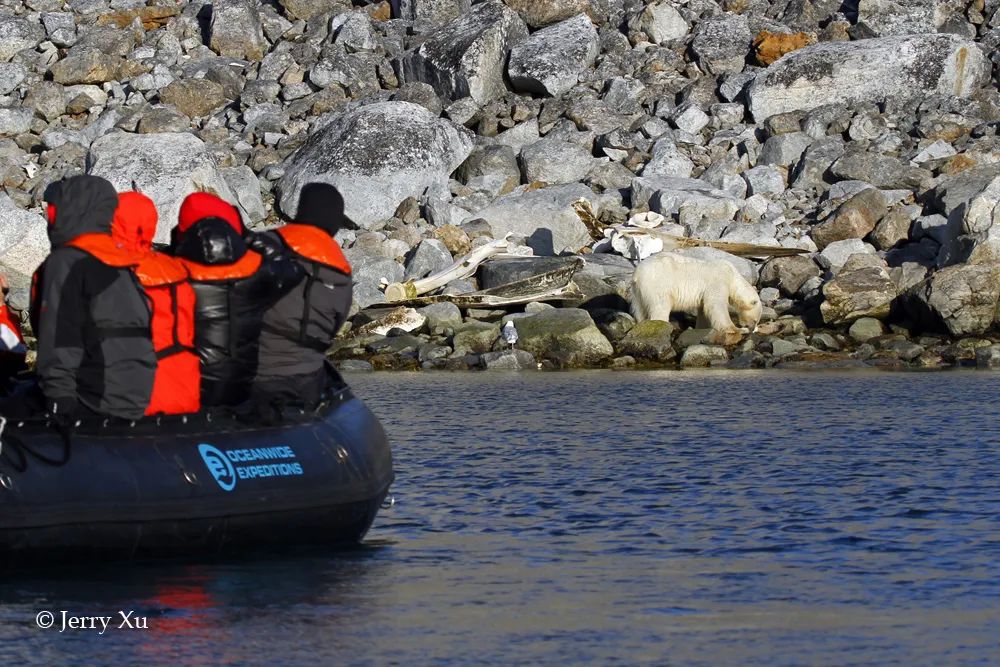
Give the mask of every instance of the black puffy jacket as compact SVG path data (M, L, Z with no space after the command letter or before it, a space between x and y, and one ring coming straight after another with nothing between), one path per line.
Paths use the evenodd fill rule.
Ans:
M287 254L306 271L306 279L266 312L261 337L258 382L262 387L267 384L265 393L278 393L290 399L296 398L308 404L320 399L314 390L325 378L326 353L346 319L351 306L352 296L351 269L333 238L319 228L292 223L280 229L257 235L252 244L268 257L277 252Z
M249 399L257 370L259 340L264 312L302 280L304 273L297 264L281 257L264 259L259 253L249 249L240 235L226 220L205 217L176 238L173 250L175 255L184 262L191 275L191 282L196 294L195 345L202 362L202 405L206 407L225 405L237 405Z
M128 419L138 419L143 416L151 395L156 367L156 358L150 335L151 311L130 268L110 265L97 254L69 245L89 236L108 237L118 201L117 193L108 181L94 176L78 176L51 184L44 197L55 212L55 222L49 226L49 237L53 250L36 272L33 282L31 317L38 341L37 372L40 386L53 412L67 414L93 412Z

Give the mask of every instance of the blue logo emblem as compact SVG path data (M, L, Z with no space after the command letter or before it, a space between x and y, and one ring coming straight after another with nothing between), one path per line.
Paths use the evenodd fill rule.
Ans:
M198 450L206 466L221 488L225 491L232 491L236 484L237 478L235 470L233 466L223 452L211 445L207 444L200 444Z

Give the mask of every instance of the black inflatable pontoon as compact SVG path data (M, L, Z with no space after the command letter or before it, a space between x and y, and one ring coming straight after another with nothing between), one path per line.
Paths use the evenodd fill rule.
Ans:
M280 426L250 426L233 415L207 414L142 421L134 425L81 421L69 432L60 432L44 421L6 422L0 439L0 568L51 563L233 553L256 547L354 543L366 534L393 481L392 456L383 430L372 412L344 386L314 412L285 411Z

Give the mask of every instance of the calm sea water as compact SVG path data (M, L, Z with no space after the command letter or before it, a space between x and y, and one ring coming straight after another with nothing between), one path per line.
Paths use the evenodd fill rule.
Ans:
M349 379L383 419L393 439L397 461L396 506L379 516L363 548L344 553L311 553L233 563L136 565L7 578L0 582L0 664L339 665L599 664L936 665L1000 664L1000 374L798 374L775 372L722 373L374 374ZM110 630L39 630L34 617L43 610L115 617ZM117 629L120 609L146 619L146 630Z

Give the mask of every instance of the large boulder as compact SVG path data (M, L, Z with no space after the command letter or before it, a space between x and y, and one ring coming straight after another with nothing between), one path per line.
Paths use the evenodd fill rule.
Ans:
M889 37L848 42L827 42L809 46L786 55L757 75L748 90L749 106L755 120L761 122L774 115L799 110L809 110L828 104L852 107L868 103L904 102L936 93L961 97L969 96L989 80L990 63L977 45L971 41L949 34L931 34Z
M534 315L516 320L516 328L519 335L518 346L540 359L549 359L566 367L594 365L612 356L614 352L612 344L600 331L586 310L574 308L546 310Z
M447 188L450 174L469 156L473 146L471 133L447 120L436 117L423 107L407 102L384 102L365 106L343 114L332 116L324 126L313 133L301 148L287 160L284 175L279 184L281 210L292 215L296 211L301 187L310 182L327 182L339 188L344 196L347 214L360 225L368 226L392 216L400 202L410 196L420 197L428 187Z
M568 91L576 85L582 72L593 65L598 53L598 33L590 19L582 14L538 31L512 49L508 70L512 86L518 91L556 97Z
M849 324L862 317L884 318L889 315L892 302L897 296L897 290L886 269L880 266L866 266L852 270L845 270L823 286L823 294L825 299L820 308L824 322L831 325Z
M485 219L489 224L496 238L501 238L509 233L525 237L529 246L539 255L553 255L567 252L574 253L593 242L575 206L582 199L596 206L597 196L583 184L567 184L531 190L519 190L499 198L489 206L470 216L465 222L477 219Z
M5 269L24 277L30 277L51 250L47 234L47 222L43 216L26 211L16 204L5 194L0 193L0 265Z
M851 238L862 239L875 229L876 225L886 213L886 201L881 191L873 188L866 188L843 203L829 218L813 227L810 234L817 247L822 250L831 243Z
M87 160L87 172L108 179L118 191L138 189L154 200L159 213L159 223L155 240L159 242L168 242L170 231L176 223L181 203L186 196L197 191L211 191L230 202L237 203L234 195L204 142L193 134L183 133L135 134L116 132L102 137L91 144Z
M470 97L482 105L506 93L504 78L507 56L509 49L527 37L527 28L517 14L497 0L491 0L475 6L461 17L432 33L429 39L403 59L401 69L406 82L421 81L432 85L441 96L448 99Z
M964 262L981 263L994 263L1000 260L1000 168L996 163L962 172L943 179L931 193L931 202L949 220L939 239L943 244L940 259L941 263L947 265Z
M595 160L587 150L577 143L547 138L525 147L521 153L520 159L525 181L529 183L542 182L553 185L580 181L584 179L594 166Z
M19 51L36 47L45 36L45 32L37 20L33 21L21 17L5 15L0 15L0 62L10 61Z
M744 69L746 58L750 51L753 35L750 28L748 16L741 14L727 14L702 20L697 26L691 48L702 68L713 74L738 73Z
M63 85L86 84L99 84L116 80L119 74L121 59L115 55L107 54L95 48L88 48L72 52L64 58L51 66L50 71L55 82Z
M268 51L269 46L264 36L261 21L261 5L259 0L213 0L209 44L212 49L221 55L255 61L261 60Z
M907 309L912 317L925 328L941 330L955 336L982 334L989 329L996 317L997 305L1000 298L1000 277L995 267L970 264L944 268L910 290L905 301Z

